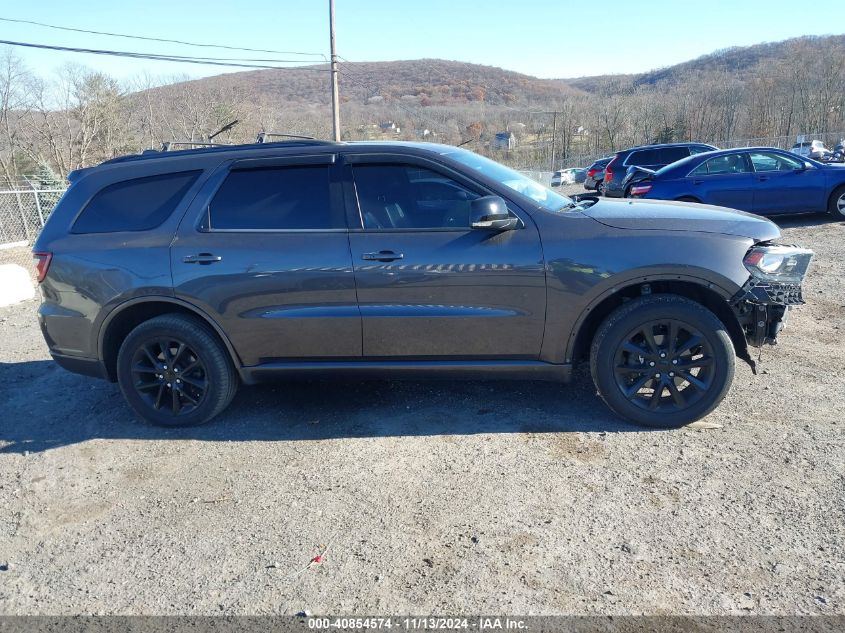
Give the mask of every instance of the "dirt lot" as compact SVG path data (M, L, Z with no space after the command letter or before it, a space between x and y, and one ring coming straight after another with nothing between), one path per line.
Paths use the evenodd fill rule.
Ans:
M699 427L665 432L647 431L619 422L601 405L584 373L570 386L524 383L295 383L241 390L231 408L211 426L190 430L160 430L135 421L114 385L66 373L50 362L35 320L36 302L0 309L0 613L366 613L845 614L845 344L845 224L810 218L786 221L785 241L808 245L818 252L807 285L808 305L794 312L780 345L764 350L760 376L741 363L729 399ZM307 566L320 553L323 562Z

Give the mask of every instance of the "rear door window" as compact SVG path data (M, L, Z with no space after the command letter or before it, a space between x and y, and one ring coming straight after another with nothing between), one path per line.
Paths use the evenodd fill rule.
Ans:
M748 173L749 169L746 161L741 154L730 154L713 158L705 162L693 171L691 175L719 175L741 173Z
M331 203L328 165L298 165L249 169L236 169L230 172L209 205L201 229L206 230L311 230L346 229L346 224L342 209L335 209Z
M689 156L690 152L688 147L672 147L668 148L665 148L658 150L658 161L654 164L663 164L668 165Z
M201 170L165 174L122 181L108 186L99 191L89 202L77 218L72 228L72 233L101 233L150 230L162 224L172 213L201 173Z
M643 166L659 164L658 154L657 150L641 150L632 152L625 163L626 165Z

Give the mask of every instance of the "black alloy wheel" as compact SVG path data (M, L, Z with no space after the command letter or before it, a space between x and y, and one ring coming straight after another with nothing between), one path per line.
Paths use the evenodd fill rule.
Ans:
M141 323L130 332L121 345L117 359L117 378L124 397L138 415L151 423L164 426L193 426L207 422L224 410L233 398L238 385L238 377L228 352L221 340L207 324L198 318L185 314L165 314Z
M670 294L654 294L627 301L606 317L594 336L591 349L591 372L599 394L609 407L620 416L638 424L663 428L672 428L685 425L707 415L723 400L730 387L735 369L735 353L732 341L724 325L715 314L702 305L684 297Z
M629 332L617 348L614 369L617 385L628 401L647 411L674 412L682 410L704 397L713 386L714 361L713 352L702 333L690 325L676 320L657 320L648 322Z
M169 410L173 417L185 416L196 410L205 397L209 385L207 373L204 363L194 350L182 341L172 337L151 341L139 346L133 356L131 369L133 378L133 386L138 395L156 411Z

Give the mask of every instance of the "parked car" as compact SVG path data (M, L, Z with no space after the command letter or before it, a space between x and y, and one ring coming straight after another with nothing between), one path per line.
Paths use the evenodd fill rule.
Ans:
M603 195L604 191L604 169L613 157L612 156L598 159L588 167L585 175L584 186L585 190L596 190L599 195Z
M833 152L825 147L822 141L818 140L813 140L808 142L800 142L792 146L791 152L800 156L818 160L822 160L830 156L832 156Z
M845 139L841 139L834 148L832 157L830 162L835 162L840 163L845 162Z
M42 299L38 318L53 359L71 371L116 381L130 406L143 418L160 425L192 425L206 422L226 409L238 386L279 377L308 377L338 374L387 377L423 376L568 380L576 363L588 361L599 393L612 410L633 422L660 427L680 426L710 413L726 395L733 377L736 355L752 364L749 348L776 341L789 307L801 303L801 284L813 253L799 247L778 245L779 228L764 218L723 209L660 202L571 200L504 166L464 149L427 143L338 143L302 140L258 145L227 146L122 157L70 174L71 185L51 215L34 248Z
M845 167L829 165L774 148L760 147L716 151L694 155L654 172L641 169L632 174L625 186L633 198L661 199L705 203L747 211L762 215L772 215L784 213L827 212L838 218L845 218Z
M691 155L718 149L714 146L698 143L676 143L674 144L661 144L640 146L627 149L616 153L605 167L604 176L604 195L611 197L625 197L625 190L623 183L629 171L634 167L644 167L652 170L656 170Z
M554 172L552 177L551 184L552 187L557 187L563 185L583 183L586 176L586 169L574 168L570 168Z

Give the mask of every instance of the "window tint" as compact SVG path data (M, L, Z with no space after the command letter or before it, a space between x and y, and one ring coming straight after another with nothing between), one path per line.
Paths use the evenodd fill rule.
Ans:
M708 170L708 163L704 162L692 171L690 173L691 176L697 176L708 175L709 171Z
M158 227L172 213L202 171L188 171L147 177L123 181L107 186L97 193L85 207L75 222L72 229L72 233L103 233L123 231L142 231Z
M741 173L746 173L749 171L746 162L740 154L728 154L730 155L719 156L708 160L693 172L694 175L704 175L706 174L713 175Z
M644 166L658 164L660 163L657 150L639 150L632 153L626 162L626 165Z
M750 158L756 172L773 171L791 171L802 166L802 162L779 154L764 152L754 152L750 154Z
M665 164L667 165L687 157L691 154L687 147L672 147L658 150L658 160L656 164Z
M448 177L431 170L411 165L391 164L374 165L357 165L353 169L359 204L365 228L374 229L469 228L470 201L481 196Z
M330 198L328 165L309 165L305 166L275 167L232 171L216 193L209 207L203 228L214 230L299 230L345 228L345 221L341 210L333 211Z

